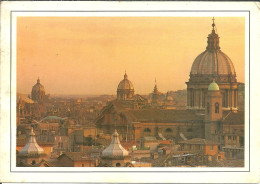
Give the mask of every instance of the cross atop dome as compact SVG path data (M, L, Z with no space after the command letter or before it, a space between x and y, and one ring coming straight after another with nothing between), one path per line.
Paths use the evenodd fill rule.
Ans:
M215 20L213 16L212 21L214 22L212 23L213 31L215 26L214 20Z
M212 26L212 30L211 34L208 35L208 39L207 43L208 43L206 50L207 48L207 50L212 52L213 51L220 50L219 43L219 37L217 33L216 35L215 28L215 19L213 16L212 22L213 20Z

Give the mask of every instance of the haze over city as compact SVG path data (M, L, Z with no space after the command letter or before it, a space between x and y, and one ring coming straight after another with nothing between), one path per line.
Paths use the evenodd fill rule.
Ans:
M211 33L211 17L205 17L201 18L195 17L100 17L19 17L17 21L17 91L21 93L29 94L38 77L40 78L41 82L45 87L46 93L53 94L70 94L87 95L116 94L117 85L123 78L126 69L126 71L135 88L135 93L144 94L152 93L155 77L157 81L158 90L164 93L170 90L185 89L189 76L190 69L194 60L199 54L205 50L207 43L207 35ZM216 17L215 21L217 33L220 37L220 44L221 50L229 56L233 63L236 70L237 78L239 82L244 82L245 36L245 22L244 18L222 17Z

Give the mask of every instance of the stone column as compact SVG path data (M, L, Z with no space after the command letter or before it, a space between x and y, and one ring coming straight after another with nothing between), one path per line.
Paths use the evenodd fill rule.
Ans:
M237 136L236 139L236 146L240 147L239 138L239 136Z
M187 107L190 107L190 89L188 87L187 92Z
M194 92L192 88L191 93L191 99L190 97L191 102L190 103L192 108L194 105Z
M229 95L230 91L228 88L227 93L227 106L229 109L230 105L230 93Z
M202 108L202 101L203 95L202 96L202 92L203 94L202 89L200 89L200 102L199 107Z
M231 107L234 107L234 91L235 90L231 89Z

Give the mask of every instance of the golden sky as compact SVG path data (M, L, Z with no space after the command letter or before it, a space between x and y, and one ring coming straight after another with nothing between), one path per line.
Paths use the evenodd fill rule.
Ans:
M39 76L47 94L83 94L87 95L94 94L116 94L116 90L119 82L123 79L124 72L127 71L128 77L132 82L135 89L135 93L142 94L146 94L153 91L155 77L159 91L164 93L170 90L177 90L187 88L185 83L189 78L189 74L193 61L199 54L205 50L207 43L207 37L211 32L212 17L171 17L18 17L17 24L17 91L21 93L29 94L38 77ZM237 75L238 82L244 82L245 38L245 22L244 18L234 17L216 17L215 21L220 40L220 46L222 51L228 55L233 62Z

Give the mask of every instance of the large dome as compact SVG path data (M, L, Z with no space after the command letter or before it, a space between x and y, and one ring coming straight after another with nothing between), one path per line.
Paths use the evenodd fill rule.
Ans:
M237 89L238 83L236 78L236 74L234 66L230 58L226 54L221 51L219 44L219 37L217 33L214 21L215 20L213 17L212 29L211 33L207 36L207 45L206 50L197 56L194 61L191 68L189 81L186 82L187 86L187 109L205 109L206 105L206 98L208 90L220 90L222 97L222 104L223 110L237 109L237 101L238 93ZM211 83L213 79L216 82Z
M119 84L117 90L134 90L134 88L132 83L129 79L128 81L128 77L126 73L125 72L124 78Z
M235 69L233 64L230 58L224 53L220 50L219 43L219 38L218 34L216 34L215 30L215 26L214 21L212 25L213 28L211 34L208 35L208 40L207 42L208 44L205 51L203 52L198 56L196 58L192 65L190 74L193 75L216 75L214 76L221 75L230 75L235 76Z
M196 58L192 65L191 72L189 73L194 74L208 74L231 75L235 75L235 69L233 64L229 57L220 50L210 51L206 50L198 56Z

